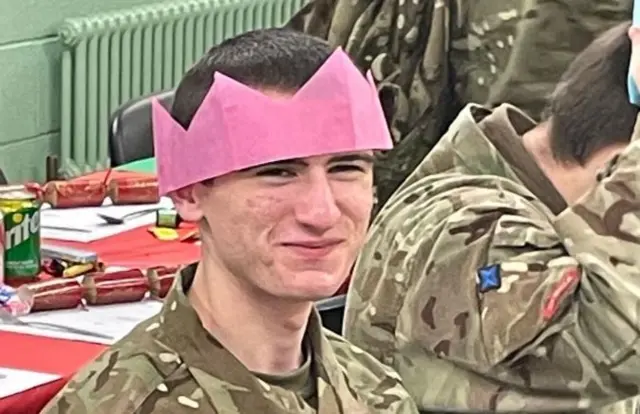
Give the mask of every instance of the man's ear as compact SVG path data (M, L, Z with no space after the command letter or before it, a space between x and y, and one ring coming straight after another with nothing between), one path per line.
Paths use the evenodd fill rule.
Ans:
M193 185L177 190L169 195L170 196L178 213L182 219L188 222L197 222L201 220L203 216L203 212L201 208L201 199L195 195L195 186Z

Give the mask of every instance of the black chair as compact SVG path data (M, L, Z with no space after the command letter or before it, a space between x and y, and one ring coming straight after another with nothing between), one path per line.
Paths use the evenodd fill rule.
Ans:
M152 157L154 153L151 119L151 98L157 97L168 110L172 104L175 91L171 90L153 94L131 100L119 107L111 116L109 136L109 146L111 165L114 167L137 160Z
M320 314L323 326L333 332L341 335L344 316L346 295L345 294L333 297L317 302L316 306Z
M8 184L8 180L7 180L6 176L1 168L0 169L0 185L6 185Z

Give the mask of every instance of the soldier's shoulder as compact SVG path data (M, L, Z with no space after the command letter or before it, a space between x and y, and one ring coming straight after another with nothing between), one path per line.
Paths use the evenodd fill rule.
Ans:
M376 412L385 412L410 413L417 412L414 402L405 388L399 375L391 368L385 365L360 348L352 344L342 337L327 330L325 334L336 356L337 361L343 371L351 388L372 406L379 408Z
M169 352L157 343L152 336L141 334L138 329L106 350L77 373L45 408L41 413L50 414L74 414L78 413L111 414L118 412L127 412L134 413L144 401L163 381L165 377L178 368L179 359L175 353Z
M357 376L362 375L365 379L370 378L375 382L384 377L399 378L398 374L393 370L379 361L371 355L347 340L343 337L331 331L325 330L325 334L336 356L337 362L347 371Z
M369 238L360 259L376 256L389 256L385 253L390 249L397 252L401 250L403 257L410 258L405 254L408 249L415 253L419 253L412 246L433 244L434 239L440 236L445 229L469 222L487 223L504 215L530 217L537 220L548 221L547 209L542 202L534 197L523 186L509 180L496 177L467 175L455 173L451 174L446 173L420 179L396 194L384 207L372 224L369 233Z
M425 198L416 191L415 207L400 206L396 209L408 209L400 214L393 214L396 207L392 206L378 216L369 233L369 239L357 261L347 301L347 318L358 315L368 321L367 311L392 308L405 301L409 291L438 291L445 296L450 294L449 288L458 285L444 282L454 275L467 283L473 282L468 273L461 273L457 267L467 262L465 257L484 257L491 263L477 263L478 267L507 260L525 246L539 246L543 251L559 245L559 238L550 221L550 212L539 200L495 186L491 188L486 187L452 190L448 196ZM351 321L350 329L356 329L356 322Z

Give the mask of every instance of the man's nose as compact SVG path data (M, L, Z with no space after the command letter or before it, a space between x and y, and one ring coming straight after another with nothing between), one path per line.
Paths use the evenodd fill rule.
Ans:
M342 214L338 205L336 199L330 180L326 173L316 174L304 183L304 190L300 193L296 205L295 214L298 222L308 227L320 232L325 231L336 225Z

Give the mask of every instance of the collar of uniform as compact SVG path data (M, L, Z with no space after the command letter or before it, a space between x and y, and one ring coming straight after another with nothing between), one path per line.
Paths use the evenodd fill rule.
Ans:
M241 412L267 412L280 413L284 409L272 400L264 397L271 386L260 380L215 339L203 326L186 295L193 281L197 264L193 264L181 270L160 314L160 327L153 332L156 337L164 346L178 353L181 362L185 364L215 406L233 403L233 409L237 409ZM346 386L334 352L323 331L319 314L315 307L309 319L307 333L312 351L314 372L317 379L319 413L341 413L338 397L339 390Z
M489 175L503 177L522 185L547 205L550 210L557 214L566 208L566 204L555 188L540 169L521 142L521 135L536 125L534 121L517 108L508 104L504 104L493 110L474 104L469 104L458 115L447 132L414 171L399 188L406 188L421 179L443 173L460 173L470 175Z
M524 185L556 215L563 211L567 206L566 202L524 146L521 138L524 133L535 127L534 121L518 109L508 104L504 104L495 109L492 114L484 119L479 125L487 138L509 165L520 182Z

